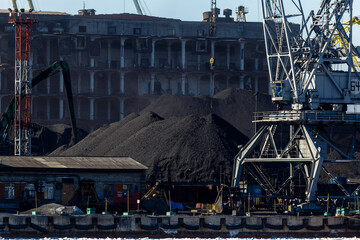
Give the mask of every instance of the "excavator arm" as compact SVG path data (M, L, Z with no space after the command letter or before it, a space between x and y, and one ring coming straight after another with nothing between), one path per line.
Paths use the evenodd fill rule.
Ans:
M68 107L70 119L70 123L72 131L72 136L69 145L74 145L77 141L77 131L73 100L73 96L72 94L70 73L68 64L64 61L56 61L48 68L42 71L36 76L32 78L32 86L35 86L43 80L60 72L62 72L65 86L68 103ZM7 142L7 136L9 130L13 124L14 120L15 102L15 98L12 98L5 111L2 115L0 119L0 134L2 137L0 140L0 145L5 145ZM22 98L24 95L24 89L22 89Z

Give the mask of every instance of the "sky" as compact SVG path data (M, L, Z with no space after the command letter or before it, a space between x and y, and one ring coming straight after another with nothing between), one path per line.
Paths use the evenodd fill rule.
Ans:
M170 18L180 19L186 21L202 21L202 13L210 10L211 4L211 0L138 0L147 14L148 15ZM132 0L48 0L33 0L35 10L48 11L56 11L74 14L85 5L85 8L92 8L96 10L96 14L125 13L136 13L136 9ZM233 18L236 14L235 11L238 6L242 5L248 8L247 21L256 22L262 21L260 0L216 0L217 4L217 7L221 9L221 15L223 9L228 8L233 10ZM302 6L304 9L305 16L307 17L311 10L317 11L322 1L320 0L302 0ZM0 0L0 9L12 8L12 0ZM360 26L356 26L354 41L355 45L360 45ZM354 16L360 16L359 0L354 0ZM17 0L18 7L28 9L28 5L27 0ZM290 4L290 0L285 0L285 9L290 11L286 13L292 13L291 9L287 8Z
M78 10L83 8L85 2L85 8L91 8L95 9L97 14L120 13L126 12L129 13L136 13L136 9L132 0L63 0L59 1L55 0L33 0L34 5L36 10L47 11L55 11L66 12L72 14L76 14ZM202 13L205 11L209 11L211 4L211 0L139 0L147 11L145 11L151 15L163 17L174 18L189 21L202 21ZM248 8L247 21L261 21L261 17L260 0L217 0L217 7L221 9L221 14L223 9L228 8L233 10L233 16L235 16L235 10L238 6L242 5ZM303 6L314 6L319 7L321 0L303 0ZM11 0L0 0L0 9L6 9L13 6ZM17 0L18 6L28 9L27 0ZM310 10L304 12L308 13Z
M202 21L202 13L205 11L209 11L211 4L211 0L138 0L147 14L148 15L179 19L187 21ZM34 5L36 10L47 11L55 11L66 12L72 14L76 14L78 9L82 9L85 4L85 8L91 8L95 9L97 14L122 13L136 13L136 9L132 0L60 0L33 0ZM242 5L248 8L247 21L261 21L262 18L261 13L260 0L217 0L217 7L221 9L221 14L223 9L228 8L233 10L233 16L235 16L235 11L238 6ZM311 9L317 10L322 0L303 0L302 3L306 17ZM0 8L3 9L12 8L12 0L0 0ZM18 7L28 9L28 5L27 0L17 0ZM360 15L360 10L358 0L355 0L354 9L356 15Z

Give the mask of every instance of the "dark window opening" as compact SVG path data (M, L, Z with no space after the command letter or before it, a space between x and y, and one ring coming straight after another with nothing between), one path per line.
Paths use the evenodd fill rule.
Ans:
M88 32L87 31L87 27L85 26L79 26L79 32L84 33Z
M116 32L116 27L114 26L109 26L108 29L108 34L115 34Z
M112 184L104 184L104 198L113 197L114 195L114 185Z
M141 28L133 28L133 34L138 35L142 34L141 33Z

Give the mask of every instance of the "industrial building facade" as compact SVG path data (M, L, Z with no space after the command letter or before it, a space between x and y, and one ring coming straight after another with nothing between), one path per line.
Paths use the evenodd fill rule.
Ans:
M70 67L76 114L79 126L90 131L105 123L117 121L132 112L138 112L162 94L187 95L213 95L227 88L236 88L247 89L257 92L268 93L268 85L262 24L253 22L235 22L230 16L232 11L224 11L225 16L217 18L216 35L209 37L209 23L206 18L201 22L192 22L129 14L96 15L94 10L80 10L78 15L53 12L36 12L39 16L39 23L33 26L32 57L32 76L49 67L51 63L57 60L66 60ZM62 77L58 74L33 87L32 106L32 119L38 123L49 124L69 121L65 103L66 99ZM14 28L8 22L8 12L1 9L0 16L0 104L3 112L14 92ZM211 72L209 60L212 56L216 60L214 72Z
M109 205L125 212L128 195L132 208L136 208L136 202L140 199L141 195L145 190L145 172L147 168L143 165L129 157L25 157L1 156L0 197L0 210L7 211L22 209L27 209L35 207L35 201L37 201L38 206L49 203L56 203L64 205L76 205L79 207L84 207L92 204L98 208L105 205L105 200Z

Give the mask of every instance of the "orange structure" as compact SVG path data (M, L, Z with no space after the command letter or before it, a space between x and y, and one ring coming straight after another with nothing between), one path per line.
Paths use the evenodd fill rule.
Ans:
M32 27L33 24L39 22L35 14L31 14L32 8L29 12L25 12L22 8L19 12L18 9L14 9L14 12L10 10L9 17L9 23L13 24L15 28L15 103L14 136L14 155L20 156L23 155L31 155L31 81L30 77L31 63L31 49Z

